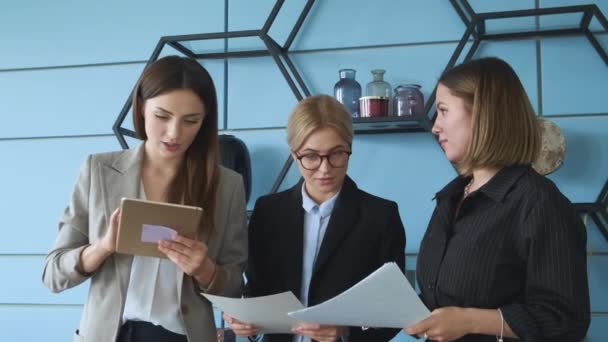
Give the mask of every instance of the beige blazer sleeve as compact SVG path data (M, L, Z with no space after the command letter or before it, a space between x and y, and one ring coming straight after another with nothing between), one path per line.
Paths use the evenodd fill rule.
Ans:
M122 310L126 297L130 275L132 256L116 253L109 257L93 275L85 275L78 271L82 249L102 238L107 228L107 223L112 211L119 205L121 197L136 197L138 193L143 146L130 150L97 154L89 157L83 164L68 206L60 220L58 236L46 259L42 277L45 285L55 293L79 285L91 276L89 291L75 339L79 341L96 342L114 341L121 325ZM208 256L218 264L216 275L205 292L227 296L240 296L243 283L242 273L245 267L248 251L244 187L241 176L236 172L220 167L220 177L216 200L215 231L211 237L200 236L208 245ZM181 272L175 272L178 279L178 296L180 304L180 314L184 320L189 341L213 341L216 335L212 305L200 294L201 289L196 286L194 279ZM98 317L105 317L101 322Z
M212 237L209 243L209 249L218 267L215 275L207 289L200 289L206 293L224 296L237 297L241 296L243 284L243 274L246 264L248 253L247 226L245 195L242 178L239 174L221 167L221 175L217 206L216 231L220 236Z
M88 227L88 207L89 191L91 179L90 175L91 167L91 156L89 156L82 166L69 205L65 210L59 222L59 232L52 249L46 257L44 269L42 277L45 285L53 292L60 292L78 285L86 280L89 276L79 272L80 258L82 250L89 244Z

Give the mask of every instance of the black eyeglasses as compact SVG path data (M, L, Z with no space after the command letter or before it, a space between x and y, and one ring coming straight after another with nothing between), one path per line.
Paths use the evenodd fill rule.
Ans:
M314 171L318 169L321 165L324 159L326 159L329 165L333 168L341 168L345 167L352 152L351 151L337 150L324 155L316 153L307 153L302 155L298 155L295 151L294 153L299 161L303 168L307 170Z

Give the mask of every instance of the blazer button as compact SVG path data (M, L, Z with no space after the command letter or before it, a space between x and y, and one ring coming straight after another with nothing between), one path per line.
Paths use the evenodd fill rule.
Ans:
M427 288L431 290L435 289L435 284L433 283L429 283L427 287L429 287Z
M182 314L188 314L189 310L188 306L184 304L181 305L181 310Z

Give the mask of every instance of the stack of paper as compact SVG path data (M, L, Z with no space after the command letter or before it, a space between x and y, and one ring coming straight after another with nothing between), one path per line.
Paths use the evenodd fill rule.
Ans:
M288 315L301 321L332 325L403 328L411 325L429 316L430 312L422 302L401 271L395 263L388 263L349 289L335 297L315 306L291 312Z
M267 296L251 298L232 298L202 294L204 296L216 306L226 313L241 321L251 323L259 329L261 334L268 333L291 333L291 328L297 324L296 319L289 317L286 313L304 308L303 304L294 296L292 292L283 292L283 293Z
M215 305L225 312L239 320L249 323L259 328L261 333L290 333L293 326L300 322L309 322L329 325L403 328L411 325L429 316L430 312L424 305L399 268L395 263L387 263L364 279L339 295L320 304L311 307L305 308L291 292L262 297L238 299L221 297L203 294L207 298Z

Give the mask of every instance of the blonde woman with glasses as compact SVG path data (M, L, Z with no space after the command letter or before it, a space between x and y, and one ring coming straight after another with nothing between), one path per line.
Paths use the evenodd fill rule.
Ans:
M404 269L405 234L396 203L369 194L357 188L355 182L347 176L349 159L352 153L353 128L349 112L333 97L323 95L310 97L300 102L293 111L287 125L288 145L304 179L290 189L258 198L249 225L249 261L247 271L246 296L261 296L291 291L307 306L318 304L344 291L387 262L395 262ZM323 326L315 324L302 324L293 328L293 335L265 335L262 340L267 342L338 341L388 341L399 332L394 329L363 329L358 327ZM226 319L237 334L256 341L256 327L225 315Z

